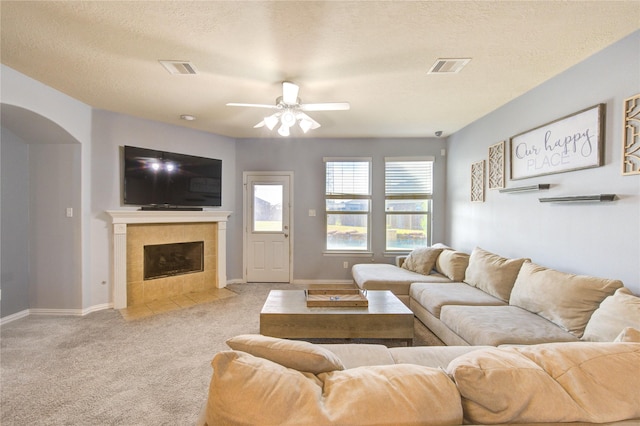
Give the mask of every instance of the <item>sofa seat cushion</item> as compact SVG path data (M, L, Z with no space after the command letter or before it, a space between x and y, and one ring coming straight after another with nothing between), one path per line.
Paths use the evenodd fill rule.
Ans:
M434 273L425 275L414 272L389 264L357 264L352 267L352 274L356 283L360 288L370 290L389 290L398 295L408 295L410 285L415 282L451 282L448 278L440 274Z
M395 365L362 367L314 375L287 368L269 360L238 351L225 351L217 354L212 361L213 373L211 380L206 410L206 420L209 425L247 425L251 424L272 425L323 425L412 424L435 425L458 425L462 423L462 409L460 396L454 383L444 371L416 365Z
M346 343L342 344L316 344L316 345L334 353L340 360L346 369L364 366L385 365L390 365L395 363L394 359L386 346L378 344L365 344Z
M595 311L588 322L582 339L588 341L613 341L626 327L632 327L640 330L640 297L634 295L629 289L622 287L617 290L613 295L606 298Z
M435 284L421 283L416 283L410 287L410 297L430 312L436 318L440 317L441 308L446 305L490 306L505 306L505 302L488 294L483 291L464 283Z
M472 346L483 345L497 346L502 345L528 345L552 342L567 342L578 341L577 337L545 319L515 306L462 306L448 305L441 309L440 319L446 326Z
M622 282L618 280L600 278L589 276L566 273L543 267L528 261L522 265L511 294L510 304L520 307L545 318L572 333L579 338L583 335L586 325L594 312L605 298L613 294L619 288L623 286Z
M469 352L484 348L489 348L489 346L478 346L474 347L470 346L415 346L413 347L397 347L389 348L388 350L396 364L412 364L435 368L446 368L452 360L460 356Z
M453 377L462 396L466 423L479 424L546 422L586 422L601 423L640 418L640 358L640 343L591 343L577 342L538 345L523 347L482 349L463 355L452 361L446 369Z

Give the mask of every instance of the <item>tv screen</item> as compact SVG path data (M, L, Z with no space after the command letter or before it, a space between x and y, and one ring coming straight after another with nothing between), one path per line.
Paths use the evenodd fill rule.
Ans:
M124 203L134 205L168 207L191 207L221 206L221 182L222 164L221 160L129 146L124 146Z

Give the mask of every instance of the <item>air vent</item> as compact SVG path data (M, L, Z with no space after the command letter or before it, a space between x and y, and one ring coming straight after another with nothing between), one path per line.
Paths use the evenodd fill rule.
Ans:
M194 65L190 62L186 61L164 60L159 60L160 64L171 74L176 75L194 75L198 73Z
M428 74L447 74L458 73L466 64L470 62L471 58L457 58L453 59L437 59L434 64L428 72Z

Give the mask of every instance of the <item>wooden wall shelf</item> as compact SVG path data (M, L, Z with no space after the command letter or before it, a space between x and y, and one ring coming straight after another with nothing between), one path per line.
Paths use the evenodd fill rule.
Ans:
M595 195L573 196L539 198L540 203L541 202L570 203L573 202L610 202L616 199L616 194L599 194Z
M510 193L529 192L534 191L547 190L550 188L550 184L536 184L538 185L524 186L516 187L500 189L499 192L502 193Z

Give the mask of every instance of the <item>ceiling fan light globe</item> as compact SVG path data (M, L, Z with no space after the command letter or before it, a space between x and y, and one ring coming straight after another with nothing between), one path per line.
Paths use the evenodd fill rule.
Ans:
M312 128L313 124L311 121L305 119L301 119L299 123L300 128L302 129L304 133L306 133Z
M292 111L288 110L282 114L282 115L280 119L283 126L291 127L296 123L296 119L295 115Z
M277 124L279 120L278 121L278 116L274 114L274 115L269 116L264 118L263 122L269 130L273 130Z
M278 132L281 136L286 137L290 135L289 126L287 126L284 124L282 124L278 130Z

